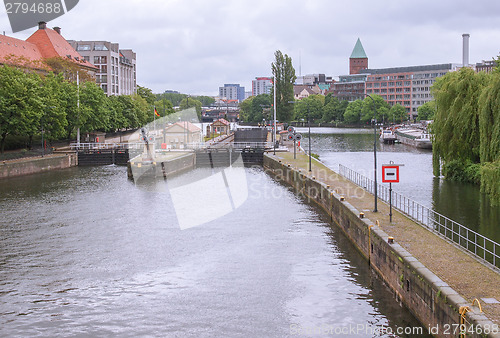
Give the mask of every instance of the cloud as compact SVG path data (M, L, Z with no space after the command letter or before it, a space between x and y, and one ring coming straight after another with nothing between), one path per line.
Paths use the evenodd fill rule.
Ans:
M379 68L453 62L461 62L461 33L470 33L470 61L477 62L497 56L500 51L494 42L500 34L500 1L486 0L479 5L460 0L431 0L413 1L389 0L379 1L361 0L349 2L337 0L240 0L236 1L216 0L150 0L146 1L130 0L82 0L71 12L53 21L49 25L62 27L66 39L83 40L105 40L120 43L120 48L130 48L137 52L138 83L159 92L170 89L188 93L217 95L218 87L226 83L239 83L250 90L252 78L271 74L270 66L277 49L292 57L297 73L301 70L302 74L321 73L336 76L348 73L348 58L359 36L369 58L370 67ZM0 11L0 27L9 32L8 20L4 12ZM32 33L27 31L14 35L24 39Z

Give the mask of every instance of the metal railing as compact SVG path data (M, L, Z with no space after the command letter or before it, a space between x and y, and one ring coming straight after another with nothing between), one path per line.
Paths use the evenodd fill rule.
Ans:
M480 259L492 264L496 267L500 269L500 244L448 218L393 190L392 193L392 201L393 207L397 209L414 221L441 236L457 244ZM342 165L339 165L339 173L348 180L363 188L373 195L374 192L374 181ZM378 184L378 197L382 200L389 202L390 193L388 187L384 185Z
M144 143L130 143L124 142L126 143L71 143L69 147L73 150L89 150L110 149L114 149L118 148L127 149L141 149L144 147Z
M186 148L179 148L179 150L199 150L222 149L232 149L236 150L253 149L272 149L272 142L230 142L212 143L200 142L198 143L190 143L186 144ZM113 149L119 148L126 149L133 149L142 151L144 148L144 143L128 143L71 143L69 147L73 150L90 150ZM161 150L159 146L156 149ZM178 149L174 147L173 149Z

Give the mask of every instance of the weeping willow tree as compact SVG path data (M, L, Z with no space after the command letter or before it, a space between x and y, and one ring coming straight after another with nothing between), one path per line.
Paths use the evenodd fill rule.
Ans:
M481 108L479 116L480 135L481 139L480 146L480 159L482 164L481 171L481 187L482 191L488 193L492 198L495 204L500 204L500 71L493 72L493 74L489 85L483 91L480 99L481 103Z
M472 69L463 68L457 72L450 72L436 82L432 89L436 103L437 111L432 127L433 137L433 153L434 173L437 177L440 173L440 165L441 161L445 164L455 160L463 162L480 163L479 99L482 89L487 85L488 77L485 73L476 74Z
M435 99L437 111L431 129L433 136L433 167L434 175L438 177L442 173L447 178L481 184L482 190L492 195L494 204L500 203L500 72L496 72L492 75L484 73L476 73L471 69L463 67L460 71L448 73L437 81L432 88L432 92Z

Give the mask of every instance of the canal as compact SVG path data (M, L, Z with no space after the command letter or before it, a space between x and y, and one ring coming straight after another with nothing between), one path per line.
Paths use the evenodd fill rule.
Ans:
M388 145L377 141L378 182L382 183L381 166L392 161L405 166L400 168L400 183L392 185L394 190L447 217L495 241L500 244L500 206L492 206L487 195L480 192L479 186L471 184L448 181L442 178L433 177L432 164L432 151L423 149L419 149L403 144ZM320 160L333 169L338 172L339 164L343 165L373 179L374 162L373 149L374 140L373 129L311 128L311 144L312 152L320 155ZM308 128L296 128L303 136L303 147L308 150Z
M365 337L393 337L398 328L422 329L412 315L394 299L393 295L369 268L367 263L343 235L319 209L307 204L286 187L273 180L260 168L246 168L248 198L239 208L218 219L190 229L180 230L169 193L163 180L135 184L127 179L126 167L104 166L87 168L83 167L0 181L0 336L90 336L235 337L268 337L311 336L323 333ZM318 135L314 142L332 137Z

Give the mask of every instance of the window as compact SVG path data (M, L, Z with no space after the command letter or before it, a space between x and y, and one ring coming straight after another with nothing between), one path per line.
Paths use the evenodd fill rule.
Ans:
M97 51L108 51L108 49L105 45L97 44L95 45L94 46L94 50Z
M86 44L81 44L83 45L77 45L77 51L89 51L91 50L91 46Z

